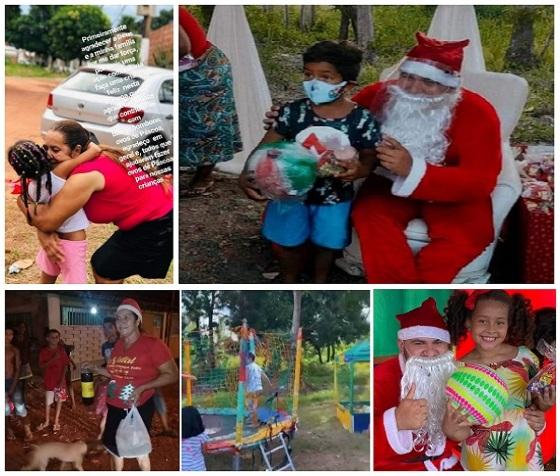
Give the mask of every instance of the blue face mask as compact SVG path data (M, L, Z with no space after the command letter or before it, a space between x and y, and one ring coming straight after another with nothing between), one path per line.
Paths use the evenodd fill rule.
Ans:
M333 102L338 99L343 93L344 88L348 83L346 80L338 84L330 84L313 78L312 80L304 81L303 86L306 96L316 105Z

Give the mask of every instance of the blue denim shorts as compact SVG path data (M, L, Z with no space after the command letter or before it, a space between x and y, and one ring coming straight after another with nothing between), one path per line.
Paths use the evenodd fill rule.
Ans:
M271 201L267 204L262 229L263 235L269 240L279 245L287 247L293 247L301 245L309 240L314 244L325 248L337 250L345 248L350 243L350 220L351 200L334 204L316 205L295 201Z

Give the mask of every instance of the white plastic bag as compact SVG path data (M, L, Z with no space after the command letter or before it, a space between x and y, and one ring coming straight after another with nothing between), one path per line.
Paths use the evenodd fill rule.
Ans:
M125 418L119 424L116 434L116 444L120 457L127 458L133 458L148 455L152 450L150 436L137 408L134 405L128 412Z

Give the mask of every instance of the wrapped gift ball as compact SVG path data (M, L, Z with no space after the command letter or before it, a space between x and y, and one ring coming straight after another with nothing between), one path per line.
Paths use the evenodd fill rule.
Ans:
M263 195L270 199L279 200L294 198L302 198L312 188L317 176L317 157L310 151L298 143L290 142L277 142L263 145L253 152L249 159L247 168L249 176L253 178L257 187Z
M484 425L501 415L508 399L508 388L506 383L494 370L487 366L473 363L466 363L455 371L448 380L446 394L452 406L459 409L472 425Z

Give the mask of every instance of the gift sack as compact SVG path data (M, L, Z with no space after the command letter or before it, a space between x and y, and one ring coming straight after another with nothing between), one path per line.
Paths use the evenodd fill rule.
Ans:
M292 142L275 142L259 146L249 157L247 165L247 171L249 178L253 179L257 187L265 197L273 200L304 199L306 194L313 186L317 177L317 157L302 145Z
M127 413L126 417L119 424L116 434L116 443L118 451L120 457L127 458L133 458L147 455L151 452L152 448L150 436L146 427L136 406L133 406Z

